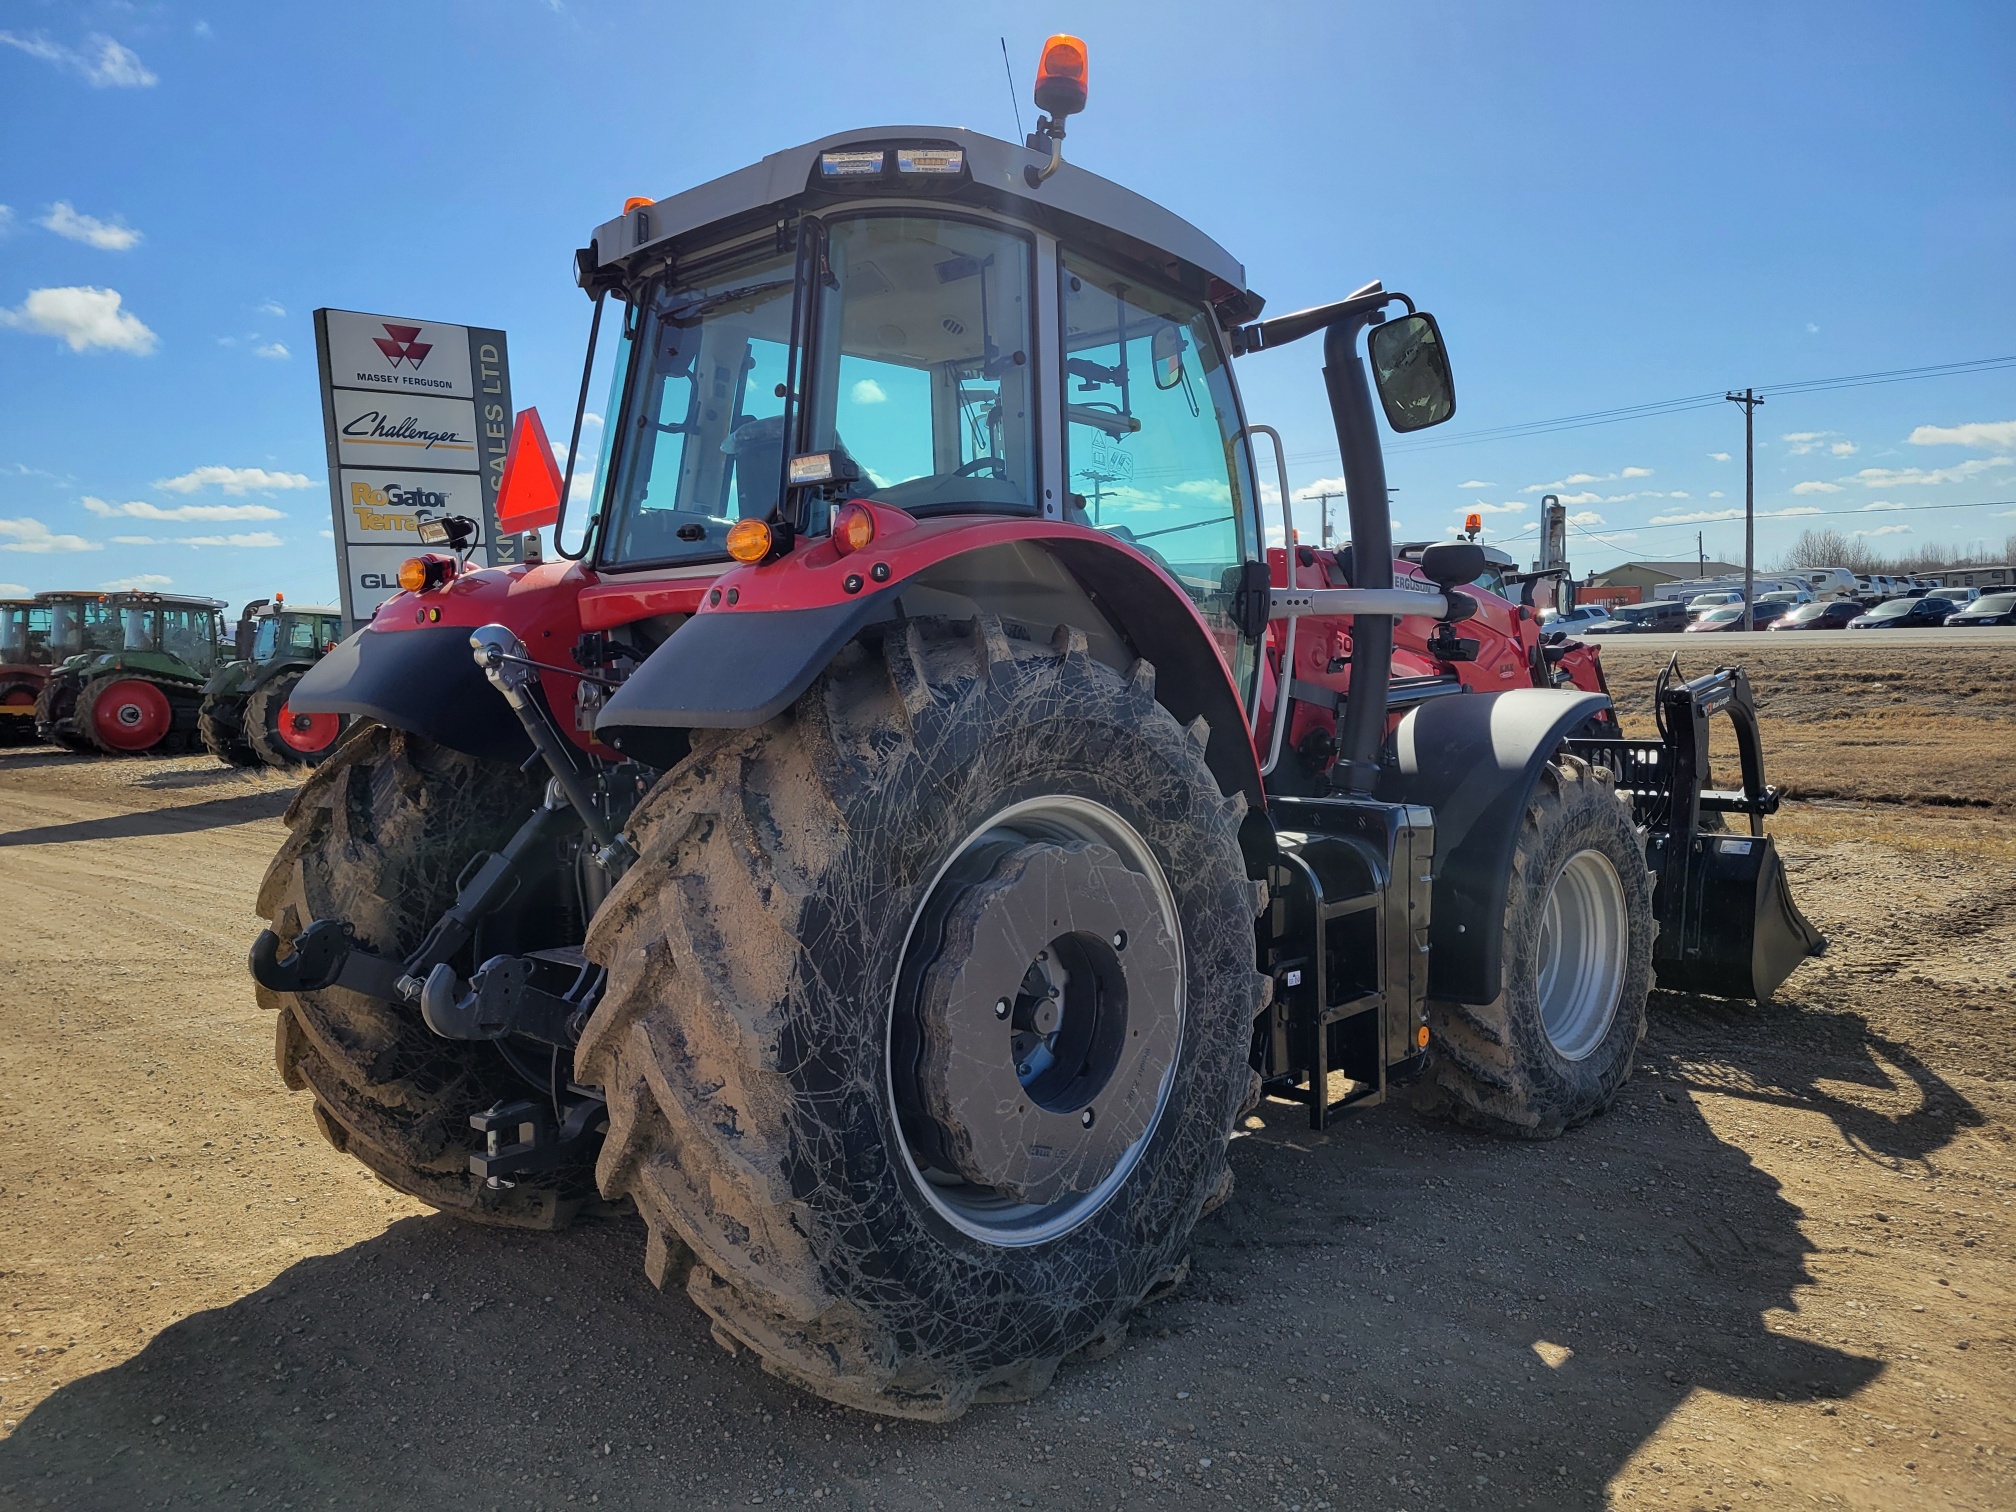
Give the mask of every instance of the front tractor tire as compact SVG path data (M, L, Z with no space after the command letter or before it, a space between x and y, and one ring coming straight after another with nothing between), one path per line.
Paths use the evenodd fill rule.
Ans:
M1544 768L1525 812L1515 847L1503 931L1503 982L1498 998L1484 1006L1431 1000L1426 1068L1415 1098L1422 1111L1492 1133L1539 1140L1555 1137L1608 1109L1628 1077L1645 1029L1655 931L1651 878L1628 804L1616 791L1610 772L1563 753Z
M411 952L456 894L458 878L477 853L502 845L538 801L539 786L510 765L469 757L407 732L375 726L352 737L310 775L284 816L290 834L266 872L256 905L286 948L311 921L343 920L361 945L396 959ZM496 1103L527 1097L528 1086L491 1043L445 1040L427 1030L416 1007L393 1004L340 987L284 994L259 986L260 1004L277 1012L275 1061L288 1088L313 1094L313 1117L325 1137L392 1187L453 1216L496 1225L536 1229L563 1228L593 1192L585 1163L495 1190L469 1172L468 1159L480 1147L468 1119Z
M199 711L198 727L200 742L210 755L229 766L249 767L261 765L261 757L246 739L243 730L245 698L234 693L206 695Z
M1065 627L1048 646L1010 638L997 619L911 622L847 649L787 715L759 729L705 735L632 816L642 855L595 917L586 950L611 976L577 1053L577 1076L606 1090L610 1122L597 1174L606 1197L631 1196L649 1227L646 1272L661 1287L681 1273L723 1345L750 1347L772 1372L839 1404L887 1415L945 1420L980 1402L1032 1397L1070 1353L1117 1343L1134 1306L1180 1279L1199 1210L1225 1187L1227 1138L1251 1079L1246 1055L1265 980L1254 969L1253 922L1261 900L1236 840L1244 800L1224 797L1204 759L1202 721L1186 729L1155 701L1149 665L1124 674L1088 658L1084 636Z
M314 768L322 763L337 746L349 717L334 713L308 713L292 709L290 698L306 669L284 671L252 691L243 704L242 736L263 763L278 769Z

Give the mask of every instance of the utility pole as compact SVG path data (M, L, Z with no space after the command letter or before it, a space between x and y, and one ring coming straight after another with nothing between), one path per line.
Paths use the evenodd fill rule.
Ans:
M1704 539L1705 533L1697 530L1697 577L1705 575L1705 550Z
M1332 533L1332 519L1329 505L1331 500L1343 496L1329 491L1308 497L1319 503L1320 514L1320 544L1325 549L1329 549Z
M1746 471L1744 601L1743 619L1739 628L1746 632L1753 629L1754 568L1754 409L1765 402L1763 397L1747 387L1741 394L1727 393L1724 398L1743 407L1745 415L1746 451Z

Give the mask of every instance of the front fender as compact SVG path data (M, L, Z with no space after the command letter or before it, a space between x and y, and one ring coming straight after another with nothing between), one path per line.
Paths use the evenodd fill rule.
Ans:
M1434 812L1436 861L1433 882L1428 991L1432 997L1487 1004L1498 996L1503 970L1503 925L1513 855L1520 826L1540 773L1569 733L1611 703L1606 695L1575 690L1521 689L1438 699L1420 705L1405 716L1395 732L1396 761L1383 772L1379 797L1391 802L1428 805Z

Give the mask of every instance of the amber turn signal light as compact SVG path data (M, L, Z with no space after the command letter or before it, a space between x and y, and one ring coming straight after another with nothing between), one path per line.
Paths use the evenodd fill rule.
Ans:
M397 580L402 589L417 593L429 591L442 585L455 575L455 561L450 557L428 553L405 560L398 569Z
M859 503L846 503L835 513L832 526L832 538L836 551L844 555L860 550L871 544L875 536L875 524L873 514Z
M730 557L739 562L750 564L759 562L769 555L773 545L774 537L771 527L761 519L746 518L738 521L726 532L725 547Z

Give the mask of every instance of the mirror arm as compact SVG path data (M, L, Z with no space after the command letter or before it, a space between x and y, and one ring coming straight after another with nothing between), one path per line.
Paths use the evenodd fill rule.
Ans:
M596 288L591 326L570 440L567 463L553 528L553 541L556 554L568 560L580 560L588 550L593 530L585 531L579 551L569 552L562 543L562 535L569 499L599 336L599 330L607 289Z
M1234 356L1280 347L1330 327L1340 320L1380 311L1394 300L1404 303L1409 314L1417 313L1414 303L1405 293L1385 291L1381 281L1374 280L1340 301L1283 315L1267 321L1233 328L1230 334Z

